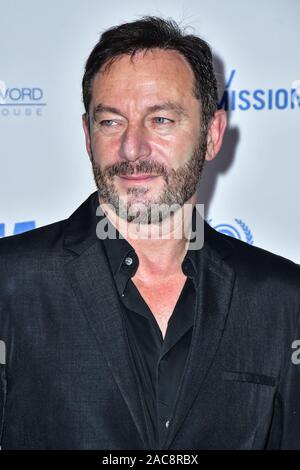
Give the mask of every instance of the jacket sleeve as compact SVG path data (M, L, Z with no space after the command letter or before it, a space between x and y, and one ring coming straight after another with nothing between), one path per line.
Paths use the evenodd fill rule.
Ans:
M0 340L0 449L1 447L2 440L2 436L4 421L4 415L6 396L6 392L7 388L6 384L5 365L5 344L3 340Z
M271 428L268 441L267 448L274 450L300 450L300 321L298 316L296 331L288 346L289 350L287 356L283 373L279 383L274 405L274 411Z

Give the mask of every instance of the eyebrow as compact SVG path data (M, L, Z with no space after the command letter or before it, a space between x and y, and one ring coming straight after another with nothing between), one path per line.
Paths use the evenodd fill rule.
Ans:
M181 105L175 102L171 101L165 101L167 102L160 103L150 106L146 108L148 113L151 113L161 111L175 111L177 114L182 115L187 117L188 115ZM93 112L93 116L95 120L96 115L102 112L109 112L115 114L117 114L123 117L125 117L119 109L114 107L104 105L104 104L100 103L94 108Z
M148 111L150 112L165 111L165 110L170 111L174 111L178 114L186 116L188 116L188 115L181 105L175 102L170 101L166 101L166 102L154 105L147 108Z

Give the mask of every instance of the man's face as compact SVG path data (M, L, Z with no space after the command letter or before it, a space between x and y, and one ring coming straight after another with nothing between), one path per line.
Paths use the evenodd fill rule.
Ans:
M155 50L138 53L132 58L127 55L120 56L108 69L97 74L93 82L92 95L89 112L89 124L83 119L87 148L92 162L95 181L99 191L100 200L113 206L119 216L129 221L137 214L132 208L139 209L139 221L143 223L158 222L150 218L152 205L157 204L182 206L194 196L205 157L206 145L206 136L202 137L201 126L201 103L193 95L194 76L191 68L183 56L175 51ZM160 213L160 220L168 215L167 211Z

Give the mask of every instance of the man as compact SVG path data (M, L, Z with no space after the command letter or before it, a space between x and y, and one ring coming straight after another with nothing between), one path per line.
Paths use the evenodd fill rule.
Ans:
M151 17L112 28L104 33L88 59L83 80L84 117L83 122L87 150L92 164L97 190L68 219L26 233L1 240L0 319L0 337L6 349L6 361L2 361L0 386L1 442L3 449L259 449L300 448L299 400L297 396L299 368L293 359L300 305L300 269L294 263L216 232L204 223L204 247L193 246L191 233L201 233L201 220L195 207L197 187L204 161L213 159L220 148L226 124L226 112L217 109L217 90L210 49L200 38L182 33L174 22ZM189 230L178 236L184 224Z

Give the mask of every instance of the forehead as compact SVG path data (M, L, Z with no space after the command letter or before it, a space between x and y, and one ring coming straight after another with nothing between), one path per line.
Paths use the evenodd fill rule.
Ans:
M92 104L96 105L100 102L113 105L117 101L129 101L135 100L141 104L153 104L153 100L174 100L183 103L192 99L196 100L193 94L194 78L194 74L191 67L183 55L176 51L170 50L165 50L155 49L147 51L140 51L133 56L125 55L116 58L108 68L103 67L95 76L92 86Z

